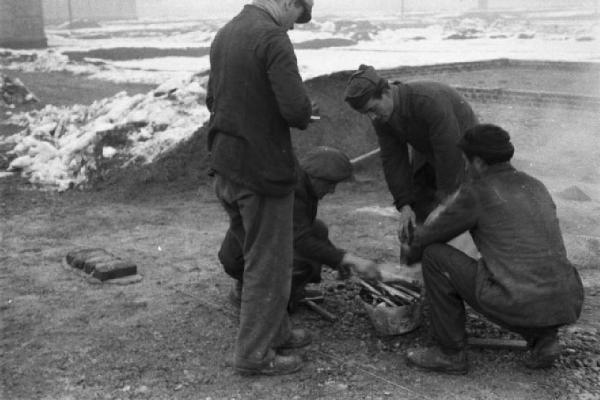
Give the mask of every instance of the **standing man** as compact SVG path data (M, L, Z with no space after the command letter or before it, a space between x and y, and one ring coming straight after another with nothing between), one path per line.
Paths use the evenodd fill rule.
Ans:
M466 130L477 123L477 119L471 107L456 90L445 84L427 81L417 81L408 83L396 82L390 85L386 79L380 77L371 66L361 65L349 80L345 92L345 101L354 109L370 117L379 141L385 177L396 207L400 214L400 236L410 237L411 228L424 221L431 211L458 188L463 179L465 167L457 144Z
M208 136L208 147L211 154L211 167L215 174L215 191L230 219L229 232L242 244L244 256L244 275L238 335L235 348L234 369L241 374L285 374L297 371L303 366L298 355L279 355L277 350L307 346L311 340L307 332L300 329L292 330L286 309L290 293L293 251L292 221L294 188L296 182L295 163L290 134L290 126L305 130L310 120L312 107L298 70L296 57L287 32L296 23L305 23L311 20L312 0L254 0L218 32L211 46L210 57L211 67L206 102L211 113Z
M421 259L425 287L431 308L431 324L438 346L408 351L408 361L421 368L451 373L467 373L464 302L492 321L525 337L530 349L524 364L531 368L545 368L551 366L560 353L557 337L557 327L575 322L580 315L583 299L583 288L579 275L567 258L554 203L545 186L535 178L514 169L510 163L514 150L508 133L498 126L485 123L468 130L459 145L468 161L470 180L462 185L457 194L437 216L415 231L414 238L407 252L409 262ZM482 257L477 260L446 244L449 239L466 230L470 232Z
M350 268L356 273L368 279L378 279L378 271L375 262L360 257L337 247L330 241L328 226L317 217L319 201L326 195L334 192L337 184L350 178L352 174L352 165L347 156L338 149L324 146L319 146L309 151L300 161L298 172L299 178L295 188L294 197L293 229L294 235L294 255L292 279L292 287L289 305L290 310L294 309L299 301L305 297L305 286L309 283L320 283L322 265L326 265L337 271L341 277L349 277ZM234 285L229 297L233 304L239 305L241 301L244 276L244 255L241 244L230 230L221 246L218 256L227 274L234 279Z

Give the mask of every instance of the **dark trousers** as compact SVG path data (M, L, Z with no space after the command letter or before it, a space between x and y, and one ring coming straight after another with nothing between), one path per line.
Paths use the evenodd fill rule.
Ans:
M244 255L241 244L230 229L228 230L219 250L218 257L226 273L233 278L242 282L244 281ZM292 284L291 286L292 298L294 293L300 290L308 283L319 283L321 280L321 263L317 261L309 255L304 255L294 252L292 275ZM328 229L325 223L318 219L314 221L312 228L313 235L322 240L329 241L328 236Z
M284 197L269 197L261 196L242 186L218 175L215 179L215 191L230 219L230 224L227 235L239 243L243 252L243 284L239 324L234 361L237 367L258 368L271 360L275 354L272 349L287 341L292 332L286 308L290 295L293 249L292 220L294 192Z
M531 344L543 336L556 333L556 327L539 328L535 327L520 327L510 326L496 318L491 318L483 312L476 298L476 287L477 261L451 246L444 244L434 244L427 247L423 253L422 264L423 275L426 292L430 303L431 323L434 335L441 347L450 350L458 350L464 348L466 344L465 321L465 310L464 301L476 311L500 326L521 335Z

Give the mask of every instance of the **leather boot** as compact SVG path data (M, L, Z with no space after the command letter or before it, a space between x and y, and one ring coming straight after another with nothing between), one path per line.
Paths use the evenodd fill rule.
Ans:
M422 369L453 374L466 374L468 370L468 366L466 353L463 349L449 354L445 352L439 347L427 347L429 348L415 349L409 349L407 353L407 358L409 363Z
M282 344L276 347L276 350L281 350L296 349L300 348L305 347L311 344L312 338L309 332L304 329L292 329L290 337Z
M554 362L560 355L561 350L558 342L557 331L552 331L534 341L531 349L524 359L524 363L527 368L534 369L552 368Z
M303 366L302 359L297 355L281 355L277 354L263 365L257 366L241 366L237 365L234 367L235 371L242 375L282 375L294 373L300 370Z

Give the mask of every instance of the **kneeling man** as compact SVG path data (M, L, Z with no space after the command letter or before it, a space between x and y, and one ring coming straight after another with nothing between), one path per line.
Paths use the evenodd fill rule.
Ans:
M551 366L560 353L557 337L557 327L575 322L580 315L583 299L583 287L578 273L567 258L554 203L546 187L538 180L514 168L509 162L513 155L514 149L508 133L500 127L487 123L470 128L458 144L466 158L469 178L437 216L415 231L414 239L406 250L409 262L422 261L424 282L431 309L431 326L439 347L408 350L408 362L422 368L451 373L467 373L465 322L465 302L488 319L525 337L530 350L524 363L531 368L545 368ZM478 261L444 243L468 229L482 257Z
M375 264L370 260L364 259L337 247L329 239L328 228L324 222L316 218L319 200L329 193L333 193L337 184L351 177L352 173L352 166L347 156L336 148L321 146L311 150L301 159L298 171L298 181L295 188L294 197L293 231L294 239L294 257L292 277L292 286L289 307L292 312L299 300L305 297L305 286L309 283L319 283L321 278L321 266L326 265L338 271L342 277L348 277L351 269L369 279L377 278L379 273ZM218 256L227 274L234 278L234 286L229 296L233 304L240 304L244 266L242 246L232 233L228 231L220 249Z

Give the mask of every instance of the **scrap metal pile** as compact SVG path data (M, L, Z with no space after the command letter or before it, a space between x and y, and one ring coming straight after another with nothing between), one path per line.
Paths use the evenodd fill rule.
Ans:
M424 291L421 284L422 279L414 279L421 274L420 268L407 269L406 267L389 265L381 265L380 269L384 280L370 283L357 277L356 280L361 287L359 298L376 331L383 335L395 335L407 333L417 328L421 322Z
M361 284L362 288L359 294L362 300L373 306L380 307L393 307L410 305L420 301L421 297L420 288L416 285L405 282L399 282L389 283L377 282L372 285L363 280L358 278L357 281Z

